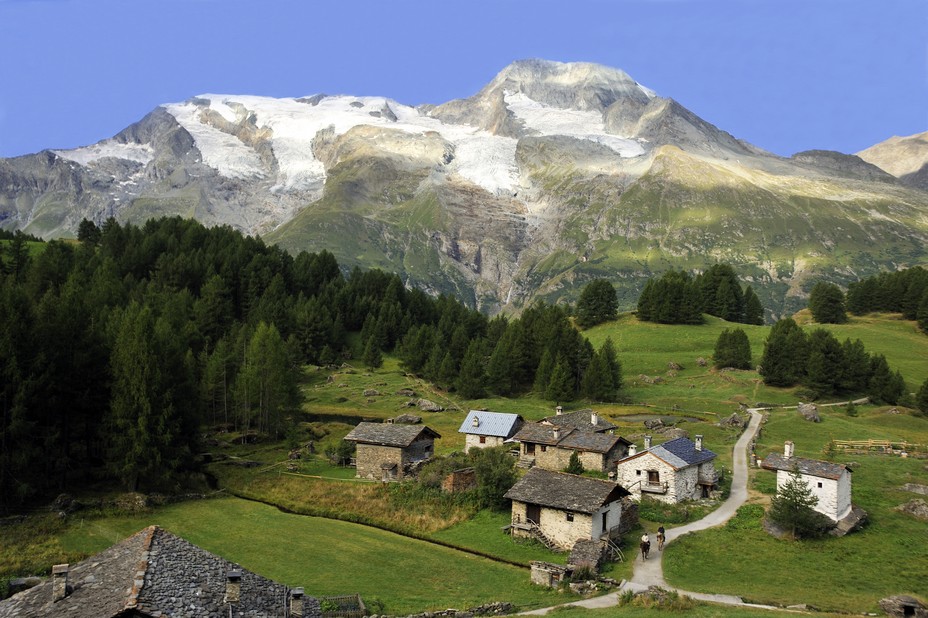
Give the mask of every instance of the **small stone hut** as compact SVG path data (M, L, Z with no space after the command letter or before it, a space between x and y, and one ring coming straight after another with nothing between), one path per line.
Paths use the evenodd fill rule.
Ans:
M622 500L630 493L615 482L533 468L506 493L505 497L512 501L511 533L515 536L536 537L550 547L569 551L578 540L597 540L617 536L622 520Z
M786 441L783 454L771 453L763 461L761 465L765 469L776 471L778 492L794 472L798 472L803 481L807 484L818 501L814 509L836 523L850 514L852 509L851 494L851 471L845 465L794 456L794 442Z
M344 439L356 443L356 477L386 481L398 481L409 476L412 465L426 461L434 455L434 440L442 436L427 426L403 425L361 422Z
M514 414L485 411L471 410L463 422L458 431L465 435L465 451L474 448L484 448L500 446L517 433L524 423L524 419L520 415Z

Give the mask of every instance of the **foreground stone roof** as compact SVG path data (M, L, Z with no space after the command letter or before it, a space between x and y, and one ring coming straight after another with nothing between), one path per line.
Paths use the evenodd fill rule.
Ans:
M568 511L591 514L604 505L621 499L630 493L614 482L558 472L549 471L534 467L505 494L506 498L516 501L544 506Z
M49 580L0 603L0 617L33 618L59 616L71 618L104 618L130 616L176 617L245 616L259 618L286 617L289 588L243 569L156 526L151 526L99 553L70 567L68 572L69 594L59 601L53 601L53 583ZM227 575L232 569L241 572L240 601L232 606L225 600ZM304 596L304 616L318 618L321 614L318 600Z
M781 470L789 472L796 470L802 474L834 480L839 479L844 472L849 470L845 465L793 456L788 458L780 453L771 453L762 461L762 467L769 470Z

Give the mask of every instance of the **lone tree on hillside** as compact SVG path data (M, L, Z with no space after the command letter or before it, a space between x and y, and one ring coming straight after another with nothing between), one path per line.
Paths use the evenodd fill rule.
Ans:
M606 279L596 279L583 288L577 303L577 324L582 328L588 328L607 321L616 319L617 315L618 304L616 291L612 284Z
M714 363L716 368L723 368L730 367L740 369L751 369L751 347L747 336L741 328L726 329L718 336L714 352Z
M812 537L821 535L827 527L827 520L822 514L814 510L818 502L811 489L798 471L794 471L783 485L778 488L776 496L771 500L771 506L768 515L769 519L780 526L791 531L793 538Z
M847 322L844 294L837 285L825 282L819 282L811 289L809 300L809 307L814 320L819 323L833 323L838 324Z
M928 379L926 379L919 390L916 396L916 406L917 408L923 416L928 416Z

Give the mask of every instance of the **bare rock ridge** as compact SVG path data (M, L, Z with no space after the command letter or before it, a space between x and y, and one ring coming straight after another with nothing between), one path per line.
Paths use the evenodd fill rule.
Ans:
M379 267L399 273L409 285L452 294L488 311L516 309L536 299L572 299L592 277L608 276L617 286L623 307L631 307L645 280L671 266L701 268L723 260L733 264L776 317L803 305L806 292L819 277L845 283L882 270L928 263L928 166L928 134L891 140L855 155L811 150L786 159L768 153L708 123L672 99L660 96L622 71L595 64L524 60L509 65L474 96L437 105L409 106L386 98L320 94L296 98L203 94L179 103L166 103L115 136L85 147L0 160L0 228L24 230L48 238L73 236L82 218L140 223L153 216L178 215L261 235L291 251L330 249L344 267Z

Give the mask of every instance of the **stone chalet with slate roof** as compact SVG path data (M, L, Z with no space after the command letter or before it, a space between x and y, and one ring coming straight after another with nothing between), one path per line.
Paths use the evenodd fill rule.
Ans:
M702 436L696 435L695 442L685 437L677 438L652 447L650 436L645 436L645 450L636 453L633 446L628 456L617 464L616 481L628 489L635 499L640 499L643 494L647 494L658 500L668 503L676 503L686 500L709 497L709 492L716 488L719 478L714 466L715 453L702 447Z
M630 442L621 437L605 433L595 433L572 428L540 423L526 423L512 439L520 443L520 466L525 467L536 466L543 469L557 471L565 469L573 452L577 452L580 460L586 470L594 470L605 473L614 470L617 462L626 456Z
M361 422L344 439L356 443L356 477L385 481L399 481L410 475L412 466L426 461L434 455L434 440L442 436L426 426L403 425Z
M528 471L505 495L512 503L512 516L510 530L513 536L535 537L551 547L568 551L579 540L599 540L616 536L621 525L623 509L623 499L630 493L614 482L534 468Z
M517 432L524 425L524 420L521 416L516 414L485 411L471 410L463 422L458 431L465 434L465 451L474 448L484 448L501 446Z
M793 456L794 448L793 442L786 441L784 453L771 453L763 461L761 465L764 469L775 470L777 474L777 492L789 480L793 472L798 472L803 481L807 484L818 501L814 509L836 523L850 515L852 509L851 496L851 471L845 465Z
M291 618L297 616L316 618L321 617L320 602L315 598L304 596L302 587L293 589L245 570L156 526L152 526L75 565L55 565L51 579L0 602L0 618L27 618L64 617L71 618L218 617Z

